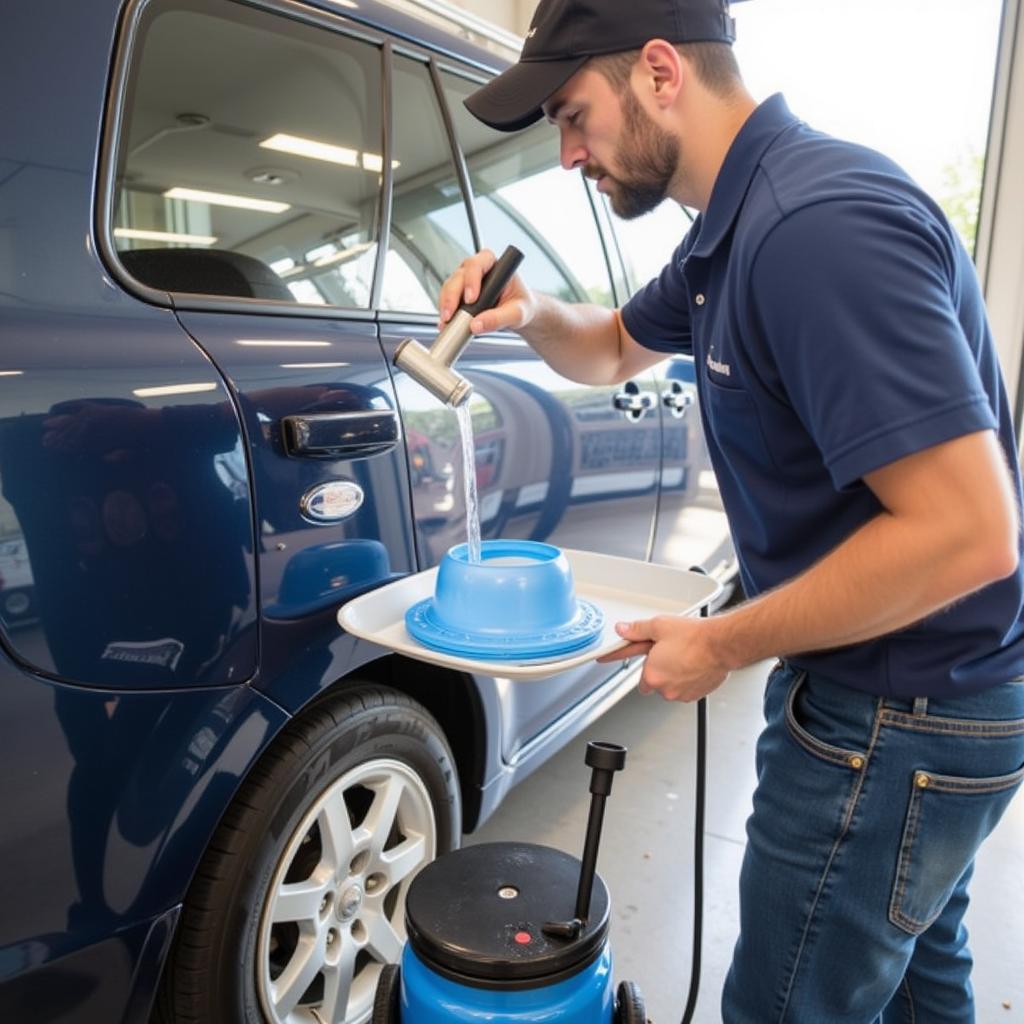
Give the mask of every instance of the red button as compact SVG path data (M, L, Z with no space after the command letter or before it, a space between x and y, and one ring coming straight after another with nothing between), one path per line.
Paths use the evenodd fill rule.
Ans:
M529 932L520 931L515 934L515 941L517 944L524 945L531 943L532 937Z

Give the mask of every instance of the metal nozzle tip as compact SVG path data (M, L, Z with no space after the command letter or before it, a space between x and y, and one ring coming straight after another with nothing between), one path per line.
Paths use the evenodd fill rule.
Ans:
M451 407L458 407L468 399L473 389L469 382L449 366L436 360L429 351L413 339L405 339L398 348L393 358L394 365L406 373L429 391L441 402Z
M461 406L470 398L473 390L472 383L461 377L459 381L453 389L448 399L447 404L454 408Z

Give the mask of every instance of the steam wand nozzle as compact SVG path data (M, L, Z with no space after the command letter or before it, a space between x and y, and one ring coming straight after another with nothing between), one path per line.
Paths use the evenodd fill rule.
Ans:
M611 792L614 773L621 770L625 764L627 749L619 745L601 742L588 742L585 763L593 769L590 786L592 797L574 916L571 921L546 923L541 930L552 937L575 939L587 924L606 800Z
M472 338L471 323L477 315L495 305L523 259L523 254L513 246L508 246L489 272L482 278L480 295L474 303L463 303L438 335L429 350L413 339L406 339L399 344L394 357L394 365L410 375L445 404L456 407L464 403L472 393L472 385L452 368Z

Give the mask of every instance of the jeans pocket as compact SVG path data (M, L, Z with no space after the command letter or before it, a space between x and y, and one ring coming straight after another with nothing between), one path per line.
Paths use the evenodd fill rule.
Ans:
M775 663L767 675L762 700L762 712L766 722L771 720L771 709L777 685L788 689L784 677L790 670L786 664L780 660Z
M897 870L889 907L889 920L896 926L912 935L919 935L933 923L942 911L961 877L971 863L979 846L995 826L1024 778L1024 766L1011 774L986 778L968 778L938 775L922 770L914 772L911 782L911 792L897 864Z
M820 760L859 771L866 764L867 756L865 751L844 748L827 742L813 735L801 721L799 711L799 693L807 681L807 672L800 671L795 677L786 696L785 711L785 719L790 735L803 749Z

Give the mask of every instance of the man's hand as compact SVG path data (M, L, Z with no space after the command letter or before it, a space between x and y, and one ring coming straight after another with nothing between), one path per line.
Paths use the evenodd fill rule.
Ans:
M602 386L619 383L639 374L663 359L663 353L644 348L629 335L618 311L591 303L571 303L531 290L517 274L509 282L495 307L474 317L470 326L474 335L508 329L519 333L546 363L559 374L575 382ZM439 298L439 326L443 327L463 303L476 301L480 294L482 277L497 263L494 252L484 250L465 260L443 284Z
M724 682L730 671L712 648L708 620L664 615L629 623L618 623L615 630L628 641L628 645L598 659L602 663L636 656L647 655L639 686L641 693L659 692L664 699L691 702L706 696Z
M519 330L530 322L536 313L537 301L535 296L518 275L514 275L500 297L498 304L490 310L482 312L472 320L471 328L474 334L488 333L503 329ZM462 303L475 301L480 294L482 277L496 264L496 257L491 250L483 250L472 257L468 257L442 285L439 301L439 326L443 326L451 318Z

